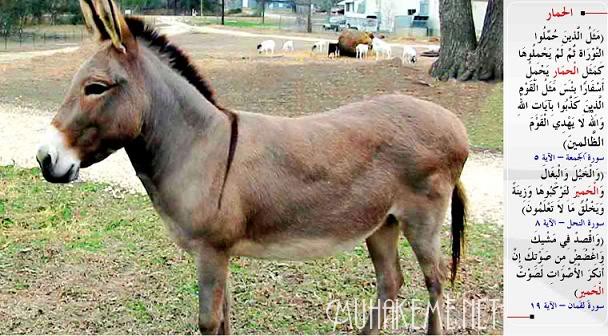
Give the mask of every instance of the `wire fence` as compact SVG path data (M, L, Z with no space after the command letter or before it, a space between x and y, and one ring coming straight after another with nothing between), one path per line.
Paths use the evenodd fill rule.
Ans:
M72 44L79 44L87 37L88 33L83 29L78 29L62 31L25 31L0 34L1 44L1 50L8 51L8 50L35 49L44 48L55 45Z
M0 33L0 51L22 51L52 48L67 45L76 45L88 38L88 33L83 26L76 26L72 29L68 28L63 30L51 26L40 28L33 28L7 33ZM227 28L277 29L286 31L303 32L307 31L308 21L307 15L289 14L269 14L263 18L254 16L225 16L224 23ZM178 16L182 21L196 25L221 25L221 15L206 15L204 16ZM327 21L327 15L312 15L311 20L312 32L318 32L326 30L323 26ZM155 26L160 23L158 17L153 15L141 16L150 25Z
M225 16L224 21L224 26L228 28L234 27L239 28L268 29L273 29L287 31L307 32L308 18L293 14L271 14L264 17L230 16ZM182 21L197 25L221 25L221 16L210 15L204 16L186 16L182 17ZM313 16L311 20L312 31L316 32L322 31L326 28L322 27L327 21L327 16Z

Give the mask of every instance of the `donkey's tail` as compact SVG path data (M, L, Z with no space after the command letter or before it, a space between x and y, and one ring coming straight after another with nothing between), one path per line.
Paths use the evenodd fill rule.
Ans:
M452 254L451 277L452 285L454 282L456 277L459 264L461 257L461 250L464 249L465 232L465 227L467 212L467 199L462 184L459 180L453 189L451 207L451 218L452 222L451 226L452 240Z

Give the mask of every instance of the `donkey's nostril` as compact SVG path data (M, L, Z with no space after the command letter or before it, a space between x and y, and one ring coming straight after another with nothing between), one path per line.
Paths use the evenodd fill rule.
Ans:
M51 160L49 152L49 147L45 145L46 146L41 146L38 150L36 156L38 163L42 165L45 161L50 160Z
M42 163L48 155L48 147L44 146L41 146L38 150L36 156L36 158L39 163Z
M37 153L36 158L39 163L39 164L48 166L54 164L57 158L57 156L56 152L51 149L48 145L43 145L38 149Z

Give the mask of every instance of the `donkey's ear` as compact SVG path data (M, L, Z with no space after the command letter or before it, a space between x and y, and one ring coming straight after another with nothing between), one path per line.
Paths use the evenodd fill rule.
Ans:
M112 45L118 50L126 54L128 47L135 47L135 40L131 33L125 20L118 7L113 0L79 0L84 17L86 27L91 31L102 41L111 39Z

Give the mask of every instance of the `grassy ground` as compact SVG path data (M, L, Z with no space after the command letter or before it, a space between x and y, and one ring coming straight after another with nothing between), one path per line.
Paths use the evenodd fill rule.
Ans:
M229 27L243 28L264 29L280 29L280 22L276 19L265 19L263 24L261 18L253 17L225 17L224 26ZM210 25L220 24L221 22L219 17L192 17L187 19L189 24L198 25Z
M279 29L279 26L277 24L273 24L257 22L252 22L236 20L225 20L225 24L224 25L229 27L246 28L262 28L275 29Z
M104 333L179 334L196 332L196 316L197 288L192 257L176 248L168 236L146 197L118 192L106 185L93 183L78 183L60 186L48 184L41 179L38 169L27 170L11 167L0 167L0 334L15 333ZM353 250L334 257L305 262L277 262L235 258L231 265L232 319L235 333L332 333L333 325L326 315L326 304L332 300L367 300L375 295L373 270L362 243ZM469 225L467 253L455 288L446 287L446 295L458 299L502 298L502 230L496 226L476 223ZM406 241L402 241L401 259L406 285L401 291L402 300L427 299L421 274ZM421 332L404 328L405 322L401 328L393 329L390 333ZM349 325L338 325L336 332L354 332ZM470 333L469 321L465 328L459 327L449 332ZM446 224L443 239L447 255L449 236ZM423 325L424 317L415 313L416 325ZM483 331L494 334L502 331L499 323L496 328Z
M75 25L69 24L58 24L54 25L44 24L34 25L24 27L24 32L35 32L39 34L46 33L60 33L62 34L67 32L76 33L85 32L85 26L80 24Z
M468 115L464 118L471 144L477 148L490 149L498 151L502 151L503 145L503 87L502 83L495 86L482 105L479 113Z

